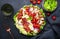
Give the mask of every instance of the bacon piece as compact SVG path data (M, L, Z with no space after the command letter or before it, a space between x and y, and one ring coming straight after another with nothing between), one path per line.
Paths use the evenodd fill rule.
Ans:
M19 21L22 17L23 15L23 12L22 14L23 10L21 10L17 13L19 13L17 16L17 17Z
M25 30L28 32L30 32L31 31L29 27L28 28L29 24L26 19L27 18L22 18L22 22Z
M36 23L36 25L34 22L33 26L34 28L38 28L39 29L40 28L40 24Z

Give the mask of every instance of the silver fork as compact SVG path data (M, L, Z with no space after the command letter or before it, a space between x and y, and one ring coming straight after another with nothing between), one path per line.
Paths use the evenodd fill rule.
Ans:
M5 27L6 32L10 32L9 33L12 38L13 39L14 39L12 32L11 34L11 29L8 25L4 24L3 25L4 29Z

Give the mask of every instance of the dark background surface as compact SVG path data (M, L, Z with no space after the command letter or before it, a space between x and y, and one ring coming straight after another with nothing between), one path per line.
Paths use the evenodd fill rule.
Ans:
M23 35L19 33L17 29L14 25L13 18L12 18L15 13L22 7L25 5L31 4L29 0L0 0L0 39L12 39L9 33L5 31L5 30L2 26L4 22L8 25L10 26L11 30L12 34L13 32L14 39L60 39L60 0L56 0L58 1L58 6L55 12L54 12L49 16L50 17L46 16L46 21L47 22L42 32L36 36L32 37L28 37ZM14 9L14 12L11 17L7 17L7 18L3 15L1 11L1 7L5 4L8 3L12 5ZM53 21L51 17L53 16L54 15L57 17L55 21ZM40 5L37 6L41 7L41 3Z

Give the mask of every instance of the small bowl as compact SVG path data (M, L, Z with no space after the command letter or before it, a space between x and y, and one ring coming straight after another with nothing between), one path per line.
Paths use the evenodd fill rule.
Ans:
M4 16L10 16L13 12L14 11L13 8L10 4L7 3L5 4L1 7L1 10Z
M57 6L58 5L57 0L56 1L56 7L54 6L56 8L53 9L53 4L52 6L48 4L50 7L50 9L47 8L45 8L49 6L44 7L44 4L46 0L43 0L42 5L42 9L43 7L44 11L48 12L52 12L56 10ZM52 1L53 1L54 0L52 0ZM51 8L51 7L52 7L52 8Z

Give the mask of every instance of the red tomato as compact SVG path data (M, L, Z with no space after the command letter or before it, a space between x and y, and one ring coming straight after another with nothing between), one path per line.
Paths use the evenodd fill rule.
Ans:
M33 0L30 0L30 2L33 2Z
M33 13L33 16L36 16L36 13Z
M34 18L33 20L32 18L32 23L36 23Z
M30 12L27 13L29 14L27 15L32 16L32 13Z
M35 5L36 3L36 1L34 1L31 3Z
M34 18L36 15L36 13L31 14L32 17Z
M40 28L40 25L36 23L37 24L33 24L34 28Z
M37 23L38 21L38 19L34 18L32 19L32 23Z
M52 16L52 18L55 22L56 19L56 16Z
M37 4L40 4L41 1L37 1Z
M36 0L41 2L43 0Z
M47 13L47 16L50 16L50 13Z
M42 0L37 0L37 4L40 4Z
M39 21L37 20L39 19L35 19L35 22Z

